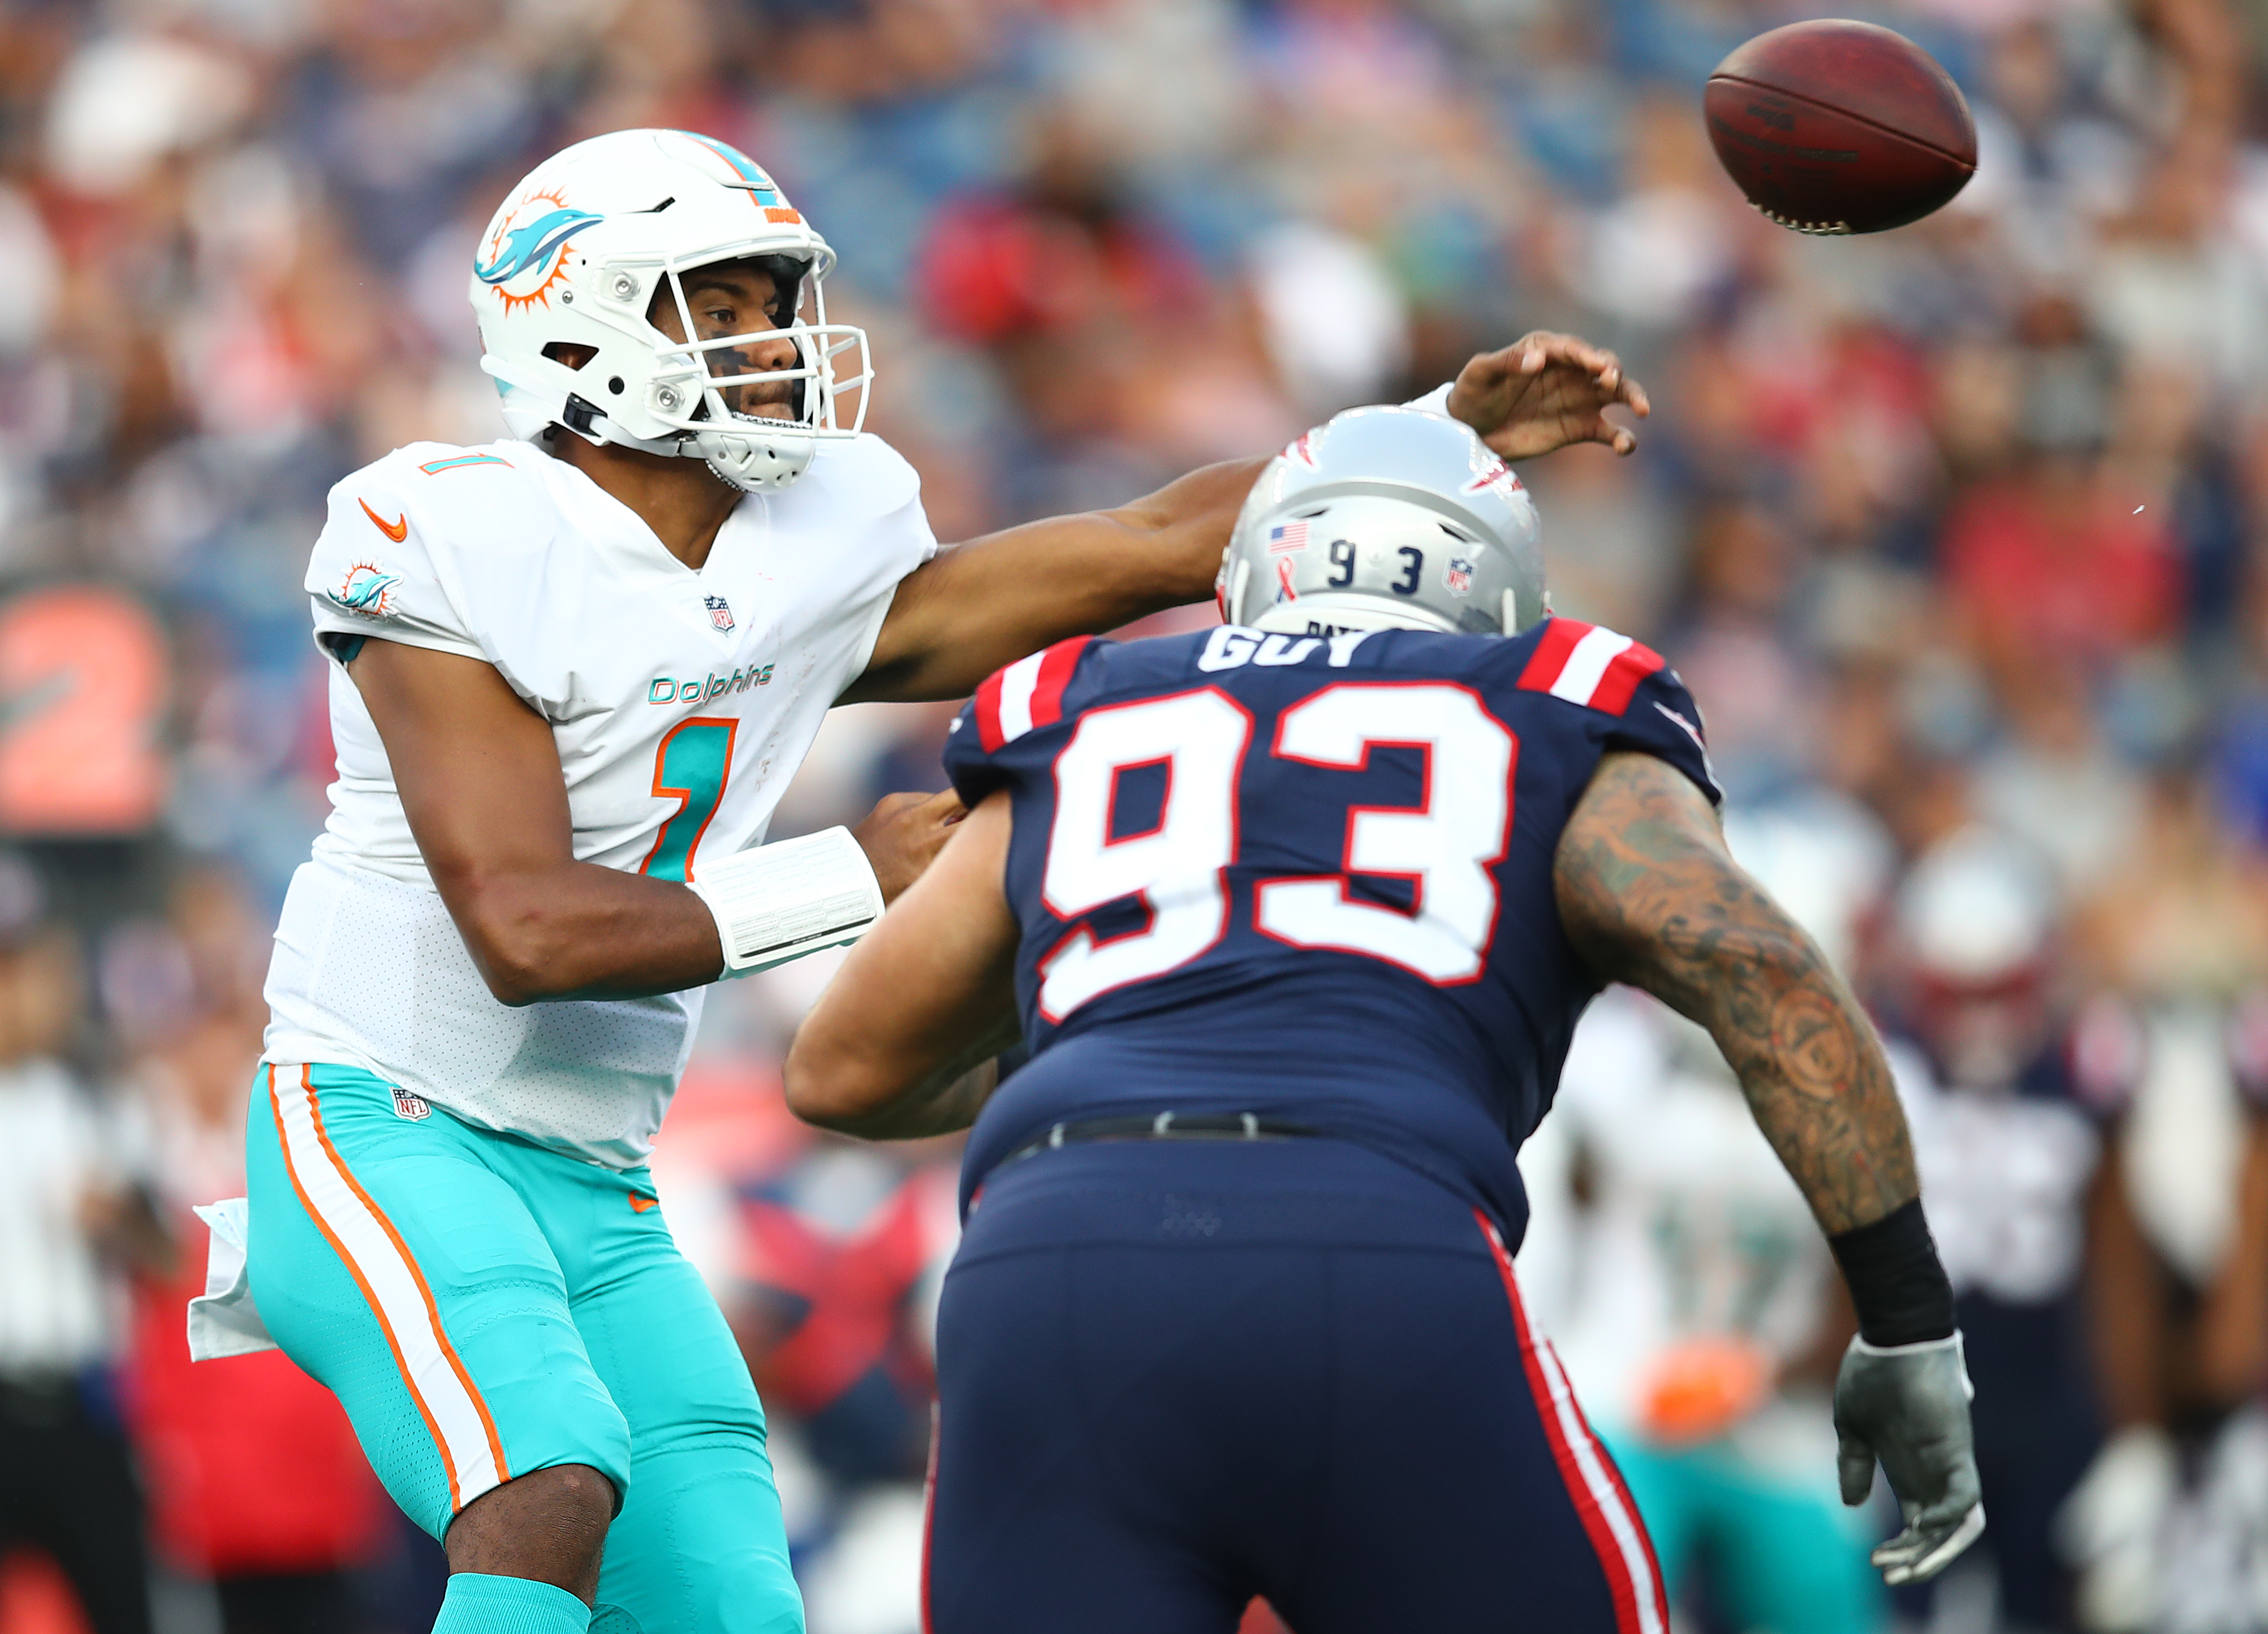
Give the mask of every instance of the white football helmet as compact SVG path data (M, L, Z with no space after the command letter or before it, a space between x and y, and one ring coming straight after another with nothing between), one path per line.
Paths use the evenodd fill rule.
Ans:
M873 379L864 330L827 322L822 283L835 255L761 168L725 142L688 132L638 129L577 143L545 161L515 188L494 217L476 254L469 287L483 343L482 369L496 379L512 434L532 440L557 423L596 444L616 443L661 454L700 456L723 482L747 491L781 487L805 471L822 440L856 436L865 418L866 391L850 427L836 423L839 396ZM747 258L777 258L773 275L792 304L787 322L774 329L700 339L683 290L681 275L703 265ZM744 416L728 408L720 389L775 380L792 383L794 418ZM795 367L725 374L711 373L710 357L785 336L797 350ZM675 341L647 319L658 291L674 304L688 342ZM836 362L848 352L856 369L844 375ZM578 368L566 360L594 348Z

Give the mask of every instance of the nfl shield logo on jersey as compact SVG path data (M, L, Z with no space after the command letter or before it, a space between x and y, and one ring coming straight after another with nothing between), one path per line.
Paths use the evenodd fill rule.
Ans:
M1445 586L1452 594L1461 597L1469 594L1472 588L1475 570L1473 563L1467 558L1454 557L1448 562L1444 578Z
M720 631L729 632L735 628L735 622L729 606L724 598L714 595L705 595L703 599L714 627Z

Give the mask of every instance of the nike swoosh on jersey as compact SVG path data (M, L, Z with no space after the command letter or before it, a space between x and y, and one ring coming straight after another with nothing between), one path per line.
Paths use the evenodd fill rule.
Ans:
M659 1197L633 1192L629 1195L630 1203L634 1212L641 1214L659 1207Z
M357 502L370 520L393 542L401 543L406 540L407 531L406 512L395 521L389 524L370 507L366 501L358 498Z

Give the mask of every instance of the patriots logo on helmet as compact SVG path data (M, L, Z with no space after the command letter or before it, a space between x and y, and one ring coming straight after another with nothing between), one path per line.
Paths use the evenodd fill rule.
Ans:
M703 597L713 627L720 631L728 632L735 629L735 621L726 600L719 596L710 594Z
M1498 458L1484 452L1475 460L1473 476L1460 489L1466 493L1491 492L1508 499L1513 494L1522 491L1523 486L1516 474Z
M1462 557L1452 557L1448 563L1444 577L1445 586L1454 596L1463 597L1469 594L1473 585L1475 570L1473 563L1469 559Z
M328 598L344 611L372 619L382 619L392 615L392 588L401 581L401 575L390 573L375 563L364 561L353 563L339 588L325 592Z
M584 227L605 219L602 216L567 206L556 189L547 189L529 194L507 214L490 239L486 260L475 260L475 277L497 291L508 311L518 305L549 305L548 290L565 276L563 254L571 238Z

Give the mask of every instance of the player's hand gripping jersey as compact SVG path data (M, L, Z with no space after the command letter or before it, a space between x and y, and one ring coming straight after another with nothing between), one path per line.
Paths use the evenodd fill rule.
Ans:
M945 756L957 790L972 806L1000 786L1012 791L1014 826L1005 887L1021 926L1017 993L1032 1062L1000 1087L976 1124L965 1174L975 1179L1057 1122L1173 1111L1252 1114L1360 1141L1421 1170L1489 1210L1515 1245L1527 1212L1513 1153L1547 1109L1577 1017L1594 990L1559 924L1551 873L1560 833L1602 754L1621 748L1659 755L1716 798L1692 697L1657 654L1607 629L1554 618L1507 640L1392 630L1303 637L1235 628L1126 644L1078 639L1026 659L988 681L957 722Z
M701 571L680 563L642 520L572 465L511 439L472 449L417 443L373 463L335 487L306 580L320 640L342 661L366 637L431 649L488 662L552 728L566 781L577 859L682 882L701 865L762 842L775 806L834 701L865 668L898 582L936 551L911 467L874 437L842 442L792 486L748 496L732 513ZM266 994L273 1012L265 1060L357 1066L466 1120L622 1169L644 1160L688 1050L703 991L508 1007L489 992L426 871L368 709L342 666L332 667L329 702L339 768L331 818L285 900Z

